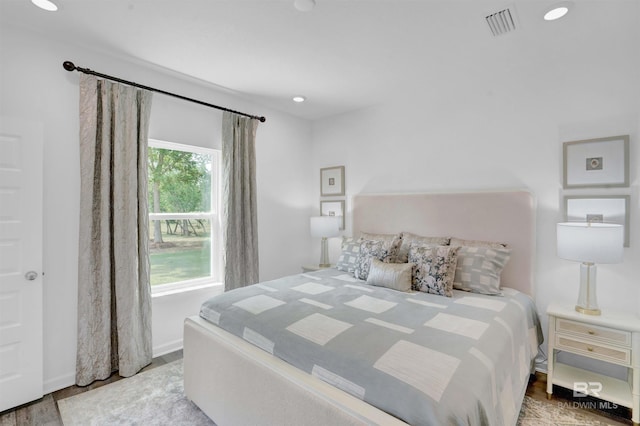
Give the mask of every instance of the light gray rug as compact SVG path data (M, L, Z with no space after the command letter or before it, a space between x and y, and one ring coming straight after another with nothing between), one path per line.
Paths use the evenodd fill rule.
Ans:
M210 426L215 425L202 411L184 396L182 360L178 360L171 363L91 391L58 401L58 406L64 425L96 425L181 425ZM556 426L560 425L573 426L598 426L608 424L588 417L578 410L570 408L555 400L549 401L539 401L525 396L523 405L518 422L518 426Z
M181 425L210 426L215 425L202 411L184 396L183 385L183 364L181 359L173 362L99 388L58 401L58 406L64 426L111 425Z
M547 400L541 401L525 396L518 421L517 426L609 426L610 422L596 420L592 417L585 414L581 410L571 407L571 403L563 402L555 399L548 401Z

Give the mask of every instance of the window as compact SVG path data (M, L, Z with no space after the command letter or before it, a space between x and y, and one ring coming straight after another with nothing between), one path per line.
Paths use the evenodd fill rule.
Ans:
M153 293L166 292L195 287L222 281L221 238L219 188L220 183L219 172L220 152L215 150L149 139L148 170L149 182L148 187L151 284Z

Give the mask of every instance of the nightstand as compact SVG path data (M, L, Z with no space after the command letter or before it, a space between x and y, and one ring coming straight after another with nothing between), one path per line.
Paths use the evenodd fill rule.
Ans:
M547 395L551 399L554 384L616 404L631 408L633 424L638 426L640 422L640 319L636 314L604 311L599 317L577 313L572 305L551 304L546 311L549 317ZM620 365L628 368L628 380L621 380L556 362L556 351L564 351L614 364Z
M303 273L310 272L318 271L320 270L329 268L335 266L333 265L332 265L328 267L322 267L316 264L317 265L303 265L302 268Z

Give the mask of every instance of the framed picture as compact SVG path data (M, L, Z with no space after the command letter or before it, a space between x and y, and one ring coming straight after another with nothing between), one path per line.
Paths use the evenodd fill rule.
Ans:
M563 143L563 185L565 189L574 188L597 187L629 187L629 135L569 142Z
M583 222L595 222L616 223L624 226L624 246L629 248L629 224L630 220L629 215L630 195L606 195L602 196L564 196L565 212L565 220L568 222L576 221Z
M345 202L344 200L333 200L331 201L320 201L320 212L321 216L341 216L342 220L341 221L340 231L345 229L345 220L344 216Z
M320 170L321 196L341 196L345 195L345 186L344 182L345 168L344 166L323 168Z

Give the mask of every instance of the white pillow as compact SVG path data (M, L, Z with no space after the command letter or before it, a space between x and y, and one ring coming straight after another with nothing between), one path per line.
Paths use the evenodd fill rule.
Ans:
M412 286L412 272L414 265L413 263L385 263L374 257L371 262L369 273L366 282L371 285L384 287L404 292L410 291Z

